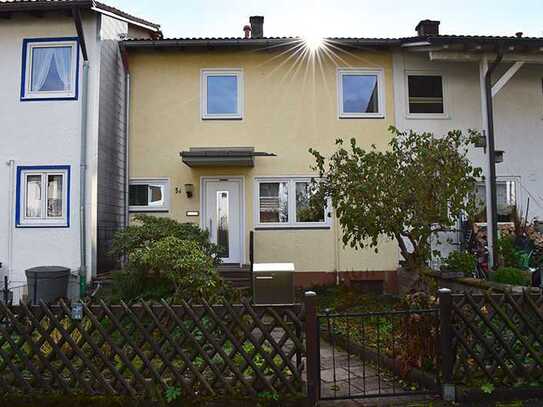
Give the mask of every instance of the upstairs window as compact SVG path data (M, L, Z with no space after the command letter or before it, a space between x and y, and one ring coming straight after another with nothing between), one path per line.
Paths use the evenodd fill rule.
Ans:
M310 199L313 193L310 178L291 177L293 178L260 178L256 180L256 203L257 207L256 214L257 217L256 222L259 227L271 228L276 227L329 227L329 217L327 216L328 208L323 207L322 209L314 208L310 203Z
M23 40L23 58L21 96L21 100L59 99L63 100L70 99L77 99L78 65L78 44L77 39L54 40L50 39Z
M135 180L131 180L129 187L129 210L135 212L139 211L143 212L150 211L168 211L169 207L169 183L168 179L139 179Z
M20 227L69 227L69 181L70 171L69 167L63 166L52 166L50 167L19 167L17 183L18 205L16 213L16 225Z
M201 77L201 113L203 119L241 119L243 115L243 79L241 70L219 70L202 70Z
M408 111L410 115L445 115L443 80L442 76L435 74L407 74L408 90Z
M338 72L338 94L339 118L377 118L384 117L384 104L383 75L382 71L359 69L340 69Z

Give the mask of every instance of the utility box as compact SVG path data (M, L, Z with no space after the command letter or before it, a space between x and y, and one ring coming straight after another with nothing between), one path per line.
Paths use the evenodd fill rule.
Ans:
M294 275L295 269L293 263L255 263L252 270L253 284L253 300L255 304L290 304L294 303Z
M62 299L66 299L68 292L68 285L71 273L69 268L54 266L45 266L41 267L36 267L28 269L24 272L26 273L29 299L32 305L38 304L42 300L46 303L52 303Z

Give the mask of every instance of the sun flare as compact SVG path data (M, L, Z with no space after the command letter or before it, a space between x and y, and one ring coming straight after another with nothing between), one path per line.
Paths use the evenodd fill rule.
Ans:
M314 53L318 51L323 45L324 41L323 37L315 34L311 34L303 37L304 42L306 47L308 48L310 52Z

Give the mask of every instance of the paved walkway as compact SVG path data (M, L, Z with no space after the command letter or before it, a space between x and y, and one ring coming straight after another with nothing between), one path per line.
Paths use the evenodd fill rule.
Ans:
M321 368L321 392L323 397L333 397L337 398L357 396L370 398L354 400L328 401L321 401L318 406L346 406L401 405L406 403L411 404L415 401L433 400L431 397L412 395L402 382L387 371L380 368L373 363L365 362L355 356L351 355L337 347L333 350L328 342L321 340L321 358L320 362ZM391 394L404 392L408 393L404 396L394 396L382 397Z

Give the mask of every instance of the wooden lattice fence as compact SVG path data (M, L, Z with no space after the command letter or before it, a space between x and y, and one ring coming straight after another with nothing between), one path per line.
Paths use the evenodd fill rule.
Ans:
M271 392L287 396L302 393L303 320L303 307L299 305L277 306L234 305L226 303L211 306L207 304L192 306L188 304L170 305L165 302L158 305L107 305L103 302L98 305L84 306L81 320L72 318L72 310L67 304L30 306L24 305L8 307L0 303L0 393L61 391L66 393L140 395L166 391L171 388L178 388L185 395L219 396L238 395L256 396L260 392Z
M543 295L526 293L517 295L507 294L489 294L475 295L467 293L452 296L451 307L451 320L452 352L454 356L453 379L456 384L475 385L488 383L498 387L536 386L543 387Z

